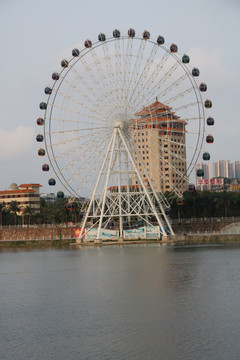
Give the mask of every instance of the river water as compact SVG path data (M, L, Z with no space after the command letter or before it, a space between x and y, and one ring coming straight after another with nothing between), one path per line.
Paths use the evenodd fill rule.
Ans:
M167 247L156 245L139 246L135 245L126 247L111 246L99 248L0 251L0 360L51 360L120 359L203 360L240 360L240 247L219 246Z

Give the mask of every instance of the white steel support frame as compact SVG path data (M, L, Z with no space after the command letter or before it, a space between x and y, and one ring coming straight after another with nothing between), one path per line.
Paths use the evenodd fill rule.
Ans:
M129 221L131 216L137 217L143 220L146 225L153 226L147 219L148 216L155 216L159 229L159 235L167 236L167 232L174 236L173 231L164 210L161 202L155 191L150 178L147 178L151 188L149 192L135 163L124 134L124 121L117 121L114 127L111 139L107 148L101 168L83 221L79 238L82 242L87 233L94 225L87 229L86 226L88 219L97 218L97 233L96 240L101 241L101 232L110 220L118 218L119 222L119 237L123 239L123 217L126 217ZM138 180L139 188L139 192L133 192L130 188L130 174L135 174ZM115 176L118 192L107 194L108 189L110 186L110 180L111 176ZM156 208L154 202L158 203L160 210L160 214ZM123 173L126 176L124 184L122 177ZM126 192L121 190L123 186L126 186ZM125 155L121 159L121 152ZM126 205L126 208L123 207L123 201ZM131 169L128 168L131 163ZM101 185L102 189L98 189Z

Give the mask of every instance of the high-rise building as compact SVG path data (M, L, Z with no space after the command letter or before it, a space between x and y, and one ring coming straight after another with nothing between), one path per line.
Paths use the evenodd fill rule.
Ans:
M230 172L230 161L228 160L220 160L220 161L213 163L213 176L214 178L217 177L229 178Z
M231 178L240 178L240 161L233 161L230 165L231 171L231 176L232 174Z
M185 131L186 122L175 115L171 108L159 102L157 98L155 102L149 106L144 108L139 112L135 114L135 118L130 121L132 135L135 147L141 155L141 159L139 159L135 151L135 160L137 168L143 179L147 182L147 178L144 169L146 169L157 192L173 191L176 187L180 193L186 190L187 184L186 179L182 176L186 174L186 162ZM132 179L132 185L139 185L135 173Z

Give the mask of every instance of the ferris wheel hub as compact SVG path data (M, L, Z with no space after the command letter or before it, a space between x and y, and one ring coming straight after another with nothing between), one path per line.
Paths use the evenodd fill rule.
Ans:
M127 128L129 123L129 119L127 115L125 114L123 114L119 113L121 114L116 114L113 119L113 127L116 128L120 129L122 130Z
M123 130L123 129L125 126L125 122L122 120L116 120L114 123L114 128L118 128L122 130Z

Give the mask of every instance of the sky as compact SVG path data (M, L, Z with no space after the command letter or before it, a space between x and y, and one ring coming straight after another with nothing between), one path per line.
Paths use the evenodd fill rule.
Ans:
M240 49L239 45L240 23L240 0L171 0L167 1L157 0L131 0L113 1L107 0L95 1L70 0L66 1L48 0L0 0L0 27L1 47L0 66L1 70L0 97L0 190L7 190L11 183L39 183L43 185L42 192L50 192L54 191L47 185L48 177L41 169L42 159L37 156L39 145L35 140L38 130L35 120L41 115L38 104L45 99L44 88L51 83L51 73L60 69L60 61L70 53L71 49L88 38L96 39L99 32L110 34L116 27L124 33L131 27L140 32L146 29L155 34L163 35L167 42L177 44L182 53L188 53L201 72L201 79L208 84L208 96L213 102L212 114L215 120L215 126L212 132L215 140L211 150L211 161L225 160L240 161L240 113L239 109L240 95Z

